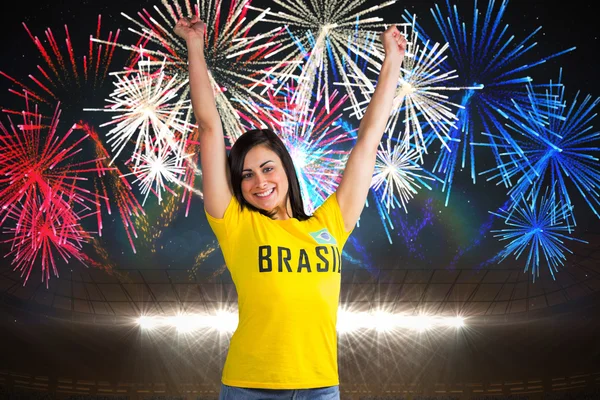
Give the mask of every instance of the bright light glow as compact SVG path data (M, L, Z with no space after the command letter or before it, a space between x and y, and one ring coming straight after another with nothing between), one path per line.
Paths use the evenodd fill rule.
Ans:
M465 326L464 318L462 317L458 317L457 315L457 317L449 319L449 321L448 322L450 326L453 326L457 328L461 328Z
M373 323L374 329L379 332L386 332L390 331L394 329L394 319L391 314L381 311L377 311L370 318Z
M197 316L192 315L188 316L184 315L180 315L173 317L168 317L165 322L167 326L171 326L176 328L177 332L182 333L187 333L192 332L198 330L204 326L204 320L201 316Z
M157 327L160 326L159 319L153 317L141 316L136 321L140 326L143 329L149 330Z
M362 312L357 313L340 309L338 313L337 331L341 334L354 332L362 329L373 330L380 332L391 332L395 330L405 330L419 332L440 328L465 328L465 319L461 317L446 317L422 315L418 316L397 314L381 311L376 311L372 313ZM167 317L155 316L157 317L146 316L140 317L136 322L143 329L174 328L180 333L189 333L205 329L210 330L216 330L223 333L229 333L234 332L238 324L238 314L234 312L219 311L216 315L198 315L192 314Z
M226 312L224 311L219 311L215 317L213 317L213 322L212 327L222 332L233 332L237 328L239 320L237 313Z

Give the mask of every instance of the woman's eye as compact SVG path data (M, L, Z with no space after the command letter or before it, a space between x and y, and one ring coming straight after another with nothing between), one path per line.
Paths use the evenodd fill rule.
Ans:
M264 171L266 172L270 172L273 168L269 167L270 168L265 168Z
M252 175L250 174L246 174L242 176L242 179L245 179L250 177Z

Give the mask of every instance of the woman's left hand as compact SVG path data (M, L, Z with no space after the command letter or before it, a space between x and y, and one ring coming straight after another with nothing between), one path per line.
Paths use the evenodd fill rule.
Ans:
M395 25L392 25L381 34L380 39L383 45L386 57L401 63L404 57L407 45L407 41L404 35L400 33L400 32Z

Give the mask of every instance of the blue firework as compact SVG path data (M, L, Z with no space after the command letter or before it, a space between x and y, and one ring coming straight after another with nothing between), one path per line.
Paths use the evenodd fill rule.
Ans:
M515 115L506 126L513 139L499 148L505 150L501 154L503 159L496 168L481 173L491 175L487 180L499 179L510 186L509 195L514 199L519 199L523 196L527 199L538 197L544 187L551 186L559 202L566 205L567 209L572 208L571 193L579 193L596 216L600 217L599 211L600 203L600 169L597 156L600 151L600 131L594 130L591 124L596 114L594 110L600 102L600 98L593 99L589 94L579 102L579 91L569 106L565 99L565 88L560 84L562 76L562 68L557 85L551 83L547 86L544 95L547 101L540 101L540 96L533 93L534 89L532 85L528 85L530 103L525 108L514 102ZM563 208L562 216L570 230L576 225L574 214L565 212ZM556 100L559 106L549 106L551 100Z
M432 171L444 174L445 182L446 206L448 203L454 176L459 162L462 170L469 162L472 182L476 183L476 169L474 143L476 121L480 121L488 131L501 124L497 121L500 116L508 117L513 111L512 102L525 105L529 103L528 94L523 85L532 81L527 74L530 69L544 63L548 60L575 49L574 47L529 62L524 57L530 55L537 43L532 40L542 27L537 28L522 40L518 40L510 33L508 24L503 24L502 19L508 4L508 0L501 1L489 0L484 14L480 14L477 1L475 0L472 21L466 22L459 16L458 7L445 0L445 8L435 5L431 12L445 42L449 44L450 56L445 68L457 70L458 78L457 85L475 87L483 84L483 90L468 90L459 101L463 108L458 115L460 122L450 132L450 154L440 153ZM476 143L491 148L495 158L499 158L498 149L492 136L489 143ZM412 20L412 15L406 11L405 20ZM427 37L423 30L418 27L420 33L423 37Z
M422 250L424 240L418 240L419 236L427 226L433 226L436 217L433 208L433 198L428 198L425 202L417 218L415 218L414 223L410 223L407 217L397 216L395 219L399 226L397 234L404 243L409 254L423 261L430 258Z
M539 275L540 259L546 263L554 280L560 265L564 266L565 252L573 253L564 245L565 241L587 242L564 234L570 228L562 216L571 212L572 208L568 204L557 202L554 191L547 190L541 198L534 196L528 202L523 195L520 200L512 210L502 209L497 213L489 212L504 219L509 228L490 231L499 233L493 237L500 237L502 241L510 240L509 244L496 257L500 262L513 253L517 259L526 251L527 257L524 271L531 270L534 282Z

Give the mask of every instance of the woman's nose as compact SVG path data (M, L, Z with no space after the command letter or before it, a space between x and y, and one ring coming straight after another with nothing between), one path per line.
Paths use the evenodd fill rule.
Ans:
M257 174L256 177L256 183L258 187L262 187L267 182L266 178L262 175L261 174Z

